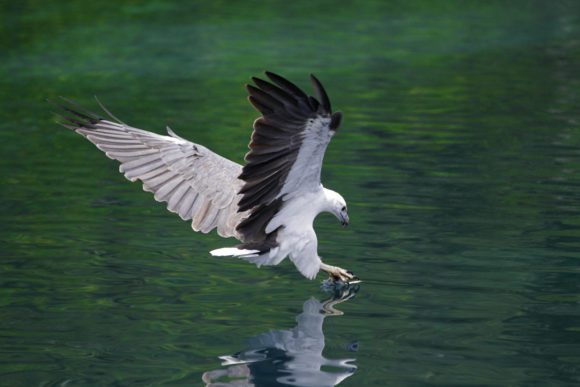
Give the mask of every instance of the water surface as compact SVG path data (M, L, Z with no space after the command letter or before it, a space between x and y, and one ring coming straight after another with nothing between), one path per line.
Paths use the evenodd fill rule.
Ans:
M1 4L3 59L0 64L0 180L0 377L5 385L198 385L213 382L249 381L257 385L342 385L347 386L462 385L556 386L580 384L580 175L580 7L574 2L391 2L342 3L324 2L229 3L221 2L117 2L107 5L77 1L19 2ZM167 124L183 137L196 141L237 162L242 162L255 112L246 101L243 84L266 69L279 72L308 89L307 75L313 71L324 83L336 109L344 111L344 124L326 154L323 184L342 193L348 202L352 226L343 230L332 216L324 215L316 221L321 257L353 271L364 280L356 296L335 307L343 313L316 313L331 296L320 289L321 278L307 282L287 261L278 267L257 269L244 262L209 257L208 250L235 243L215 236L192 233L189 226L120 175L115 164L80 137L57 126L46 99L64 95L95 109L94 94L125 122L161 133Z

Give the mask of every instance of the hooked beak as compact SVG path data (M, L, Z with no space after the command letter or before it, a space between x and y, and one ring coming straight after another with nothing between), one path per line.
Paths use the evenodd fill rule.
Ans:
M345 212L340 214L340 219L342 226L347 227L349 223L349 218L347 213Z

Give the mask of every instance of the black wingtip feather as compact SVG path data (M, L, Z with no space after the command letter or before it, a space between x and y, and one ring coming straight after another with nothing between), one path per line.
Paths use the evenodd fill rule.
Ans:
M83 108L80 105L73 101L63 97L59 98L64 102L59 102L52 100L46 100L61 110L56 114L59 118L58 124L72 130L76 130L81 128L94 129L97 123L103 119L97 115ZM73 115L64 114L65 112Z
M83 118L88 119L93 123L103 120L103 118L95 113L88 110L84 108L76 102L70 99L61 96L60 99L68 105L58 104L56 105L68 111L73 113L78 116Z
M317 99L311 96L309 96L309 102L310 106L313 111L318 111L320 104Z
M260 104L265 106L272 111L283 108L284 107L284 103L278 100L270 94L252 85L246 84L246 88L249 94L259 102Z
M269 82L257 77L251 77L252 80L256 85L258 87L265 92L270 94L277 99L282 102L289 105L295 105L299 104L295 97L281 88Z
M265 73L267 77L281 88L300 100L308 100L308 96L296 85L285 78L269 71L266 71Z
M256 99L254 96L251 95L247 97L249 101L255 109L259 111L263 115L267 115L272 114L273 110L269 108Z
M310 78L316 90L325 113L330 114L331 114L332 111L330 101L328 96L324 88L319 80L312 74L310 74Z

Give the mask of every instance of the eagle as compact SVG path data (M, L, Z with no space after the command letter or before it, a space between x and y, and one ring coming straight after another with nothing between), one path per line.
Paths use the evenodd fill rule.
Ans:
M221 237L235 237L240 243L234 247L219 248L210 252L213 256L233 256L261 266L278 264L288 257L305 278L314 279L320 270L328 273L331 279L349 284L359 280L351 271L324 263L319 255L317 238L313 225L314 219L322 212L332 213L345 227L350 222L345 199L338 193L321 185L321 171L323 159L328 144L339 128L342 120L342 112L332 112L330 100L320 81L312 74L310 78L318 98L308 95L293 83L279 75L266 71L267 80L252 76L253 85L247 84L248 99L261 115L253 124L253 131L243 166L219 155L206 147L186 140L167 127L167 135L161 135L130 126L119 120L96 99L101 108L109 118L103 118L64 98L58 104L62 111L60 124L83 136L109 157L121 163L119 169L129 181L141 180L144 190L152 193L156 201L165 202L168 210L177 214L184 220L191 220L192 230L207 233L215 229Z

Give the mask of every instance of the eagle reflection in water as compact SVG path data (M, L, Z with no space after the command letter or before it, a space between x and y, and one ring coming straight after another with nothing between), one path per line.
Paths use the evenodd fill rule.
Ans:
M353 298L359 288L357 284L334 289L333 296L323 302L312 297L303 303L303 312L296 317L297 326L289 330L273 330L251 338L246 349L233 355L221 356L223 368L203 373L202 379L206 387L281 386L336 386L356 371L355 359L327 359L322 354L325 344L323 329L324 319L328 316L336 316L344 314L333 306ZM346 351L355 352L359 348L356 341L344 346Z

